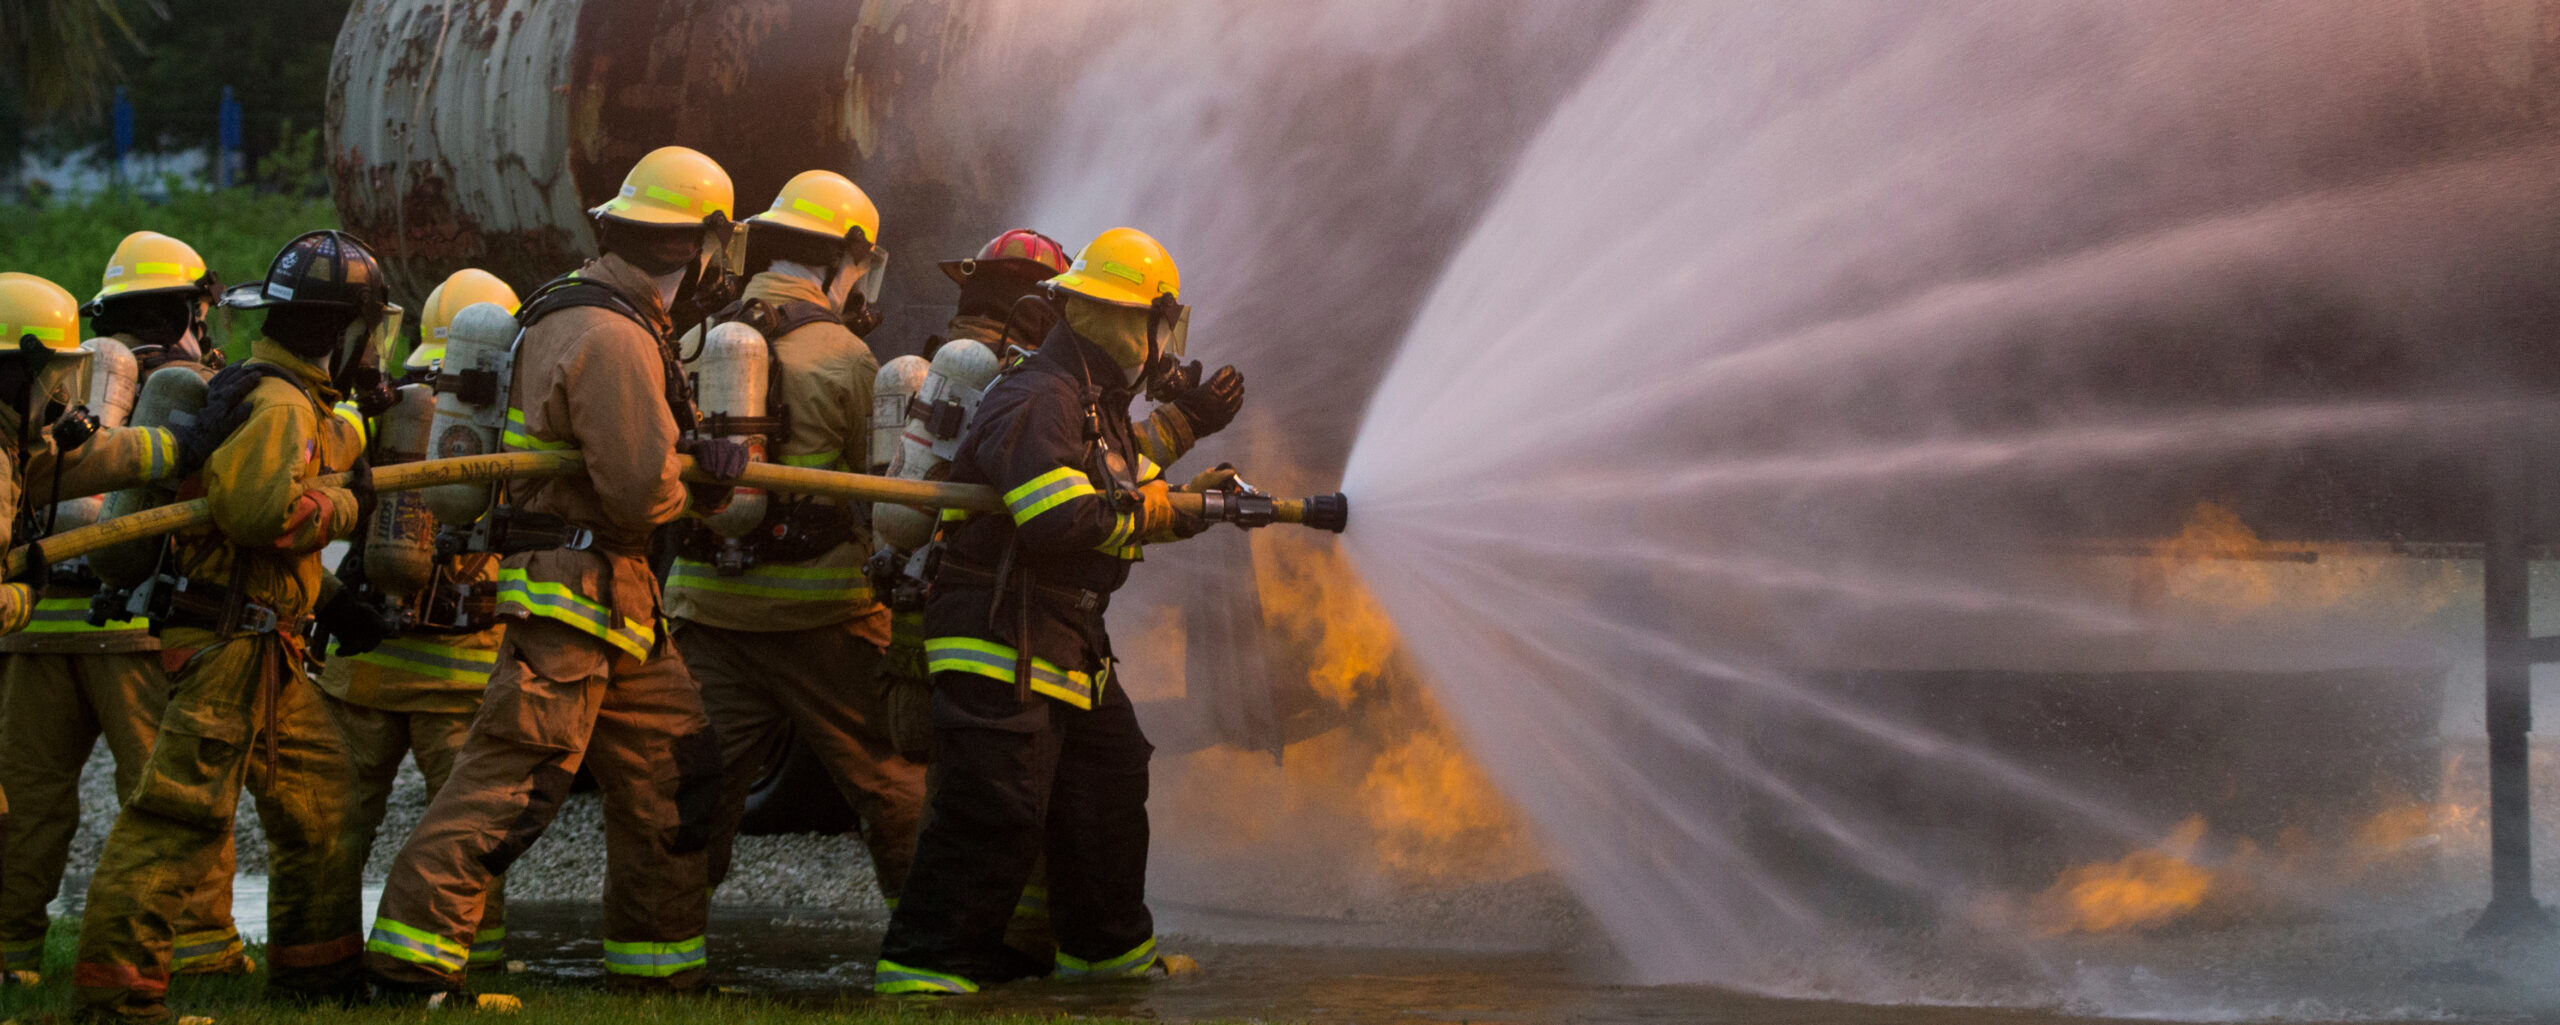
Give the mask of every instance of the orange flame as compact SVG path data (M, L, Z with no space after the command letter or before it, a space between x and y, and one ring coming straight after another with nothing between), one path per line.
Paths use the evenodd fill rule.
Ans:
M2097 933L2149 929L2174 921L2201 906L2215 887L2214 874L2190 861L2208 828L2201 816L2187 818L2159 845L2131 853L2115 861L2066 869L2039 901L2044 913L2043 931L2047 936L2078 932Z
M2199 504L2179 533L2158 546L2149 562L2162 598L2175 605L2236 617L2268 613L2327 612L2352 604L2388 620L2411 623L2442 610L2463 587L2453 568L2356 551L2352 546L2267 542L2228 507L2208 502Z
M1360 581L1337 546L1296 532L1262 531L1251 535L1251 552L1264 621L1279 636L1294 643L1312 658L1307 681L1319 695L1339 706L1348 706L1365 686L1383 676L1398 644L1393 623Z
M1265 530L1250 536L1257 591L1266 627L1294 656L1307 684L1300 698L1331 706L1342 725L1291 745L1276 765L1269 755L1210 749L1187 756L1163 799L1172 820L1239 853L1251 847L1336 844L1335 853L1309 855L1345 869L1337 848L1344 841L1367 849L1366 870L1407 885L1506 880L1544 867L1516 812L1466 751L1408 665L1398 659L1395 626L1330 539Z

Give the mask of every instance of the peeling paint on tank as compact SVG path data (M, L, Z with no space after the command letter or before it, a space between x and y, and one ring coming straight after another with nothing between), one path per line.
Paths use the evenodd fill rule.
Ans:
M902 203L900 242L922 253L972 250L999 212L987 167L1001 163L970 130L983 114L940 97L946 69L957 66L978 4L914 0L814 3L768 0L358 0L344 24L332 70L330 164L343 223L380 245L398 296L412 302L453 269L488 268L522 291L566 269L593 249L586 209L609 196L630 164L655 146L683 143L710 154L732 173L741 217L762 209L789 176L813 167L833 168ZM942 302L937 280L891 276L890 290Z

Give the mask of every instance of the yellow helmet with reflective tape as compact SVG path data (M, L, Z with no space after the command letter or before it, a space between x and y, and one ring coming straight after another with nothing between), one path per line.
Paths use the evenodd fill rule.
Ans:
M103 273L101 288L82 310L94 316L103 302L111 298L173 292L195 292L210 299L215 289L200 255L184 241L155 232L138 230L121 240Z
M729 175L711 158L685 146L664 146L650 152L631 168L615 197L589 211L592 216L611 218L633 224L678 226L702 224L716 217L724 223L733 217L734 190Z
M44 348L56 353L77 353L82 351L79 323L79 304L70 292L46 278L19 272L0 273L0 356L16 356L24 337L33 336Z
M770 209L747 218L751 224L776 226L844 240L859 230L859 241L875 243L879 241L880 216L876 205L859 187L841 174L824 170L810 170L796 175L779 191Z
M1121 227L1102 232L1079 253L1067 272L1051 279L1050 283L1070 294L1121 307L1148 308L1161 296L1179 298L1180 272L1165 248L1148 234L1133 228Z
M519 308L519 298L511 287L491 273L475 268L466 268L454 273L429 293L421 311L419 344L403 362L408 369L426 369L443 357L451 323L460 310L479 303L494 303L513 315Z

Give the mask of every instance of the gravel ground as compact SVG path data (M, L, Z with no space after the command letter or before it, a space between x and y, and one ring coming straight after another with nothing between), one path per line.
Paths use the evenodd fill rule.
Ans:
M820 909L885 920L886 908L874 885L869 855L852 836L740 837L731 876L715 896L715 902L728 905ZM600 798L594 793L572 795L547 833L509 873L509 895L526 900L601 900L605 860ZM60 907L69 914L77 905L113 817L112 762L101 745L84 773L82 791L83 820L75 836ZM413 766L404 765L368 864L367 881L378 882L425 807L424 781ZM235 834L240 872L265 873L266 845L252 800L243 799Z

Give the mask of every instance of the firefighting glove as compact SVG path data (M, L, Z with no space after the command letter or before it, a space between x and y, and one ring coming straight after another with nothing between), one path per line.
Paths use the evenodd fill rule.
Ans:
M355 498L357 505L357 522L360 530L368 528L376 508L378 497L369 460L360 456L351 467L346 488Z
M724 483L734 481L745 473L749 462L749 453L745 446L735 441L724 438L698 438L686 445L686 451L695 458L698 467L715 480Z
M1213 491L1230 492L1241 489L1239 473L1232 463L1222 463L1197 475L1179 489L1184 492L1199 494Z
M353 656L374 650L383 641L397 632L398 623L393 614L364 600L358 587L341 587L331 599L316 611L315 618L322 636L335 638L334 655Z
M96 417L84 406L74 406L64 412L52 426L50 432L57 452L67 454L77 450L91 439L99 430L101 425Z
M1244 383L1242 373L1233 365L1222 367L1203 381L1179 390L1173 395L1171 402L1191 423L1195 436L1204 438L1227 427L1240 410L1244 399Z
M1208 525L1196 504L1183 511L1172 500L1169 486L1160 479L1139 486L1133 494L1138 502L1138 536L1143 543L1161 543L1189 538L1205 530Z

